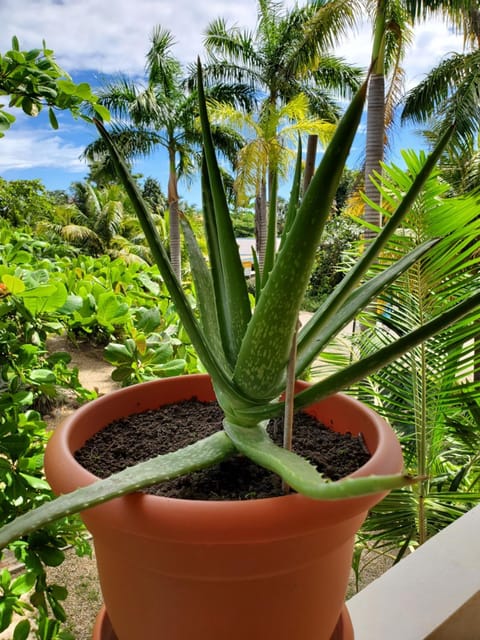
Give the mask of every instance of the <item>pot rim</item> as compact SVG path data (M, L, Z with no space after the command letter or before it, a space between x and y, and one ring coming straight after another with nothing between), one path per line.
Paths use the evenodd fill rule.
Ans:
M130 494L81 513L88 527L90 514L102 515L110 526L127 521L135 528L137 520L145 520L148 529L157 535L159 527L166 537L176 536L178 531L185 527L196 530L201 538L206 534L208 521L224 522L220 528L240 538L256 529L259 536L265 535L264 517L267 512L278 531L282 529L281 538L300 526L315 529L319 520L344 518L347 512L353 517L369 509L383 498L387 491L366 496L330 501L316 500L294 493L285 496L237 501L218 501L178 499L141 493ZM72 455L97 429L93 420L114 408L111 419L102 421L102 427L119 417L141 411L154 391L158 397L157 385L172 387L180 384L177 400L192 398L211 399L212 387L208 374L194 374L185 376L155 380L117 390L84 405L67 418L55 432L48 444L45 459L46 476L55 493L64 493L94 483L98 478L80 465ZM344 394L335 394L306 410L313 413L329 426L341 427L337 430L362 431L372 456L368 462L353 473L350 477L396 473L402 471L403 463L400 445L391 427L378 415L355 399ZM363 424L362 428L347 429L352 415ZM321 415L329 415L340 410L340 419L323 420ZM240 523L231 516L233 511L241 516ZM59 462L58 456L66 457L69 463ZM126 414L124 406L129 406L131 410ZM82 426L82 432L78 434L78 425ZM308 383L299 383L301 388Z

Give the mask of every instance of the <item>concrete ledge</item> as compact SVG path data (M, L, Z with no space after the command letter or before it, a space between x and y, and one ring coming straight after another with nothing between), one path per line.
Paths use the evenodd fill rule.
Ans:
M353 597L347 603L355 631L355 640L480 640L480 507L479 505L441 532Z

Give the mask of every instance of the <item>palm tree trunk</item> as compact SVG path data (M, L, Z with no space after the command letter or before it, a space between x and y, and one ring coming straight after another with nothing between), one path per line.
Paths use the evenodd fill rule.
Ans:
M169 222L169 236L170 258L173 270L180 282L181 280L181 245L180 240L178 196L177 185L177 178L175 166L175 156L174 152L170 152L170 166L168 188Z
M257 256L261 274L263 269L267 239L267 227L268 229L267 213L266 184L264 180L262 180L255 201L255 225L256 247Z
M305 164L303 186L303 192L305 193L309 185L314 174L315 168L315 162L318 140L318 135L310 134L308 137Z
M380 165L384 156L385 116L385 48L386 13L386 0L377 0L374 27L374 41L372 53L372 66L368 89L366 154L365 169L365 193L374 204L381 204L381 195L372 183L370 178L375 171L380 171ZM380 226L381 222L380 215L374 208L366 203L364 217L367 222ZM364 235L367 241L376 235L375 232L367 229Z
M367 125L366 157L365 170L365 192L368 198L375 204L380 205L381 201L380 193L371 181L370 177L376 172L380 172L381 168L380 164L383 160L384 152L384 129L385 107L385 78L383 74L375 74L370 77L368 96ZM381 215L371 206L366 203L364 217L366 221L375 225L381 226ZM365 236L368 240L376 235L374 231L366 229Z

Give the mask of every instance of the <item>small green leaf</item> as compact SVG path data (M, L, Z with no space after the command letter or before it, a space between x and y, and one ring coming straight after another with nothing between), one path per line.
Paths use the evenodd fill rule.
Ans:
M161 318L159 309L156 306L151 308L143 308L139 309L136 313L136 328L140 331L147 333L151 333L159 327L161 323Z
M14 630L13 636L13 640L28 640L30 632L30 622L26 619L22 619L16 626Z
M76 85L75 89L74 94L84 100L89 101L93 98L93 96L90 85L87 83L81 83L77 85Z
M69 294L64 304L59 310L60 313L69 314L75 311L79 311L83 306L84 300L81 295Z
M116 382L122 382L130 377L134 372L133 367L126 365L122 365L124 366L120 366L113 371L111 375L112 380Z
M15 117L11 114L0 109L0 131L5 131L9 129L11 125L15 120Z
M130 363L135 356L136 345L132 339L127 339L124 344L111 343L105 347L104 352L105 359L111 364L115 365L125 363Z
M55 383L57 379L55 373L48 369L35 369L30 372L28 377L34 382L41 384L51 384Z
M11 294L17 295L25 291L25 285L23 281L19 278L8 274L4 274L2 278L3 283L4 283Z
M13 394L13 399L16 404L22 406L28 406L32 404L34 397L32 391L20 391Z
M24 473L20 473L20 475L26 482L31 487L36 490L46 491L50 491L50 486L47 481L41 478Z
M182 359L177 359L169 362L165 364L154 367L155 373L163 377L170 377L182 375L185 371L186 361Z
M172 345L168 342L164 341L161 343L153 346L154 353L150 361L153 364L164 364L169 361L173 354L173 350Z
M35 584L36 578L35 574L32 572L28 572L21 575L12 582L11 587L11 593L17 596L19 596L29 592Z
M67 297L66 286L62 283L57 283L53 284L43 284L30 289L26 290L19 294L28 310L34 315L51 312L55 311L60 308L65 304Z
M50 591L53 597L57 600L58 600L62 601L66 599L68 595L68 591L65 587L58 585L55 584L50 587Z
M101 105L96 102L94 103L93 104L93 108L97 114L103 121L108 122L109 122L111 117L110 114L109 110L102 105Z
M50 124L54 130L57 130L59 127L58 121L52 107L50 107L48 111Z
M72 81L68 80L58 80L57 85L60 90L64 93L68 94L69 95L75 95L77 86Z
M39 114L40 108L38 104L29 97L24 97L22 100L22 109L27 115L35 117Z
M57 548L49 546L42 546L44 547L37 548L36 552L43 562L48 566L59 566L63 561L65 557L64 552Z

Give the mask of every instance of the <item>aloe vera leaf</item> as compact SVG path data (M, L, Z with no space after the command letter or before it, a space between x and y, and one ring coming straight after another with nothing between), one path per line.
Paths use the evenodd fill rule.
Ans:
M219 264L214 265L222 279L221 285L224 304L218 305L220 327L227 332L228 337L224 342L224 348L230 363L235 361L246 331L251 315L250 303L242 264L237 244L214 148L208 116L200 61L197 68L199 109L205 158L205 173L210 188L212 207L215 223L210 229L217 235L217 241ZM212 255L210 259L214 260L216 256Z
M161 455L112 475L91 485L75 490L20 516L0 529L0 550L14 540L58 519L90 508L110 500L175 477L216 464L233 454L236 450L229 437L224 432L220 431L182 449L171 453Z
M214 293L215 312L217 313L222 347L225 357L232 361L234 360L235 356L233 349L228 346L231 344L230 328L224 319L228 317L228 309L227 293L225 287L225 276L222 266L217 228L214 211L214 205L211 191L209 183L208 170L206 165L205 156L203 156L202 161L201 174L202 196L202 210L206 235L210 268Z
M223 367L228 371L229 367L224 353L223 348L218 321L216 302L212 277L192 229L188 220L184 215L180 215L180 220L189 258L194 283L197 294L196 298L200 314L200 318L205 337L212 349L216 354Z
M313 465L303 458L293 452L278 446L271 440L263 427L259 425L255 427L242 427L224 419L224 429L239 451L258 464L276 473L292 488L304 495L312 498L324 500L334 500L370 494L394 489L413 484L418 480L410 476L401 474L342 479L337 481L329 481L315 469Z
M440 332L472 311L480 305L480 290L468 299L456 305L444 313L400 338L391 344L332 375L312 385L295 396L295 410L304 408L332 394L348 387L392 362L396 360L411 349ZM240 420L248 420L252 423L283 415L284 402L273 402L259 406L238 410L236 417Z
M318 242L329 213L341 174L363 111L366 87L362 86L342 118L304 197L282 247L278 254L267 283L260 296L240 350L233 380L247 396L260 400L267 400L276 396L280 390L300 308L308 282Z
M327 318L318 324L308 322L302 329L300 333L297 357L297 375L301 374L314 359L322 348L344 327L358 314L359 310L363 308L390 284L428 252L439 241L436 239L423 243L386 269L353 291L333 316L329 314ZM301 339L303 334L307 334L307 338ZM322 304L319 311L325 308Z
M277 200L278 178L277 172L275 170L272 175L269 208L267 238L264 260L262 278L262 288L264 287L267 281L274 264L276 251L277 223Z
M299 361L304 361L303 351L306 345L310 345L324 324L334 316L357 285L361 278L375 261L379 254L407 214L416 198L420 192L449 141L453 130L453 126L442 137L415 178L410 188L397 208L373 242L369 244L365 252L314 314L301 333L298 347ZM363 306L358 299L358 311L362 310Z
M440 315L369 356L365 357L331 376L313 385L304 391L300 392L295 399L295 405L296 409L307 406L332 393L348 387L397 359L402 355L414 347L440 332L472 311L480 305L480 290L466 300L454 306Z
M300 189L302 169L302 145L301 138L299 135L296 163L294 176L290 193L289 202L285 222L285 224L280 243L280 248L282 247L295 218L299 204L300 196Z

